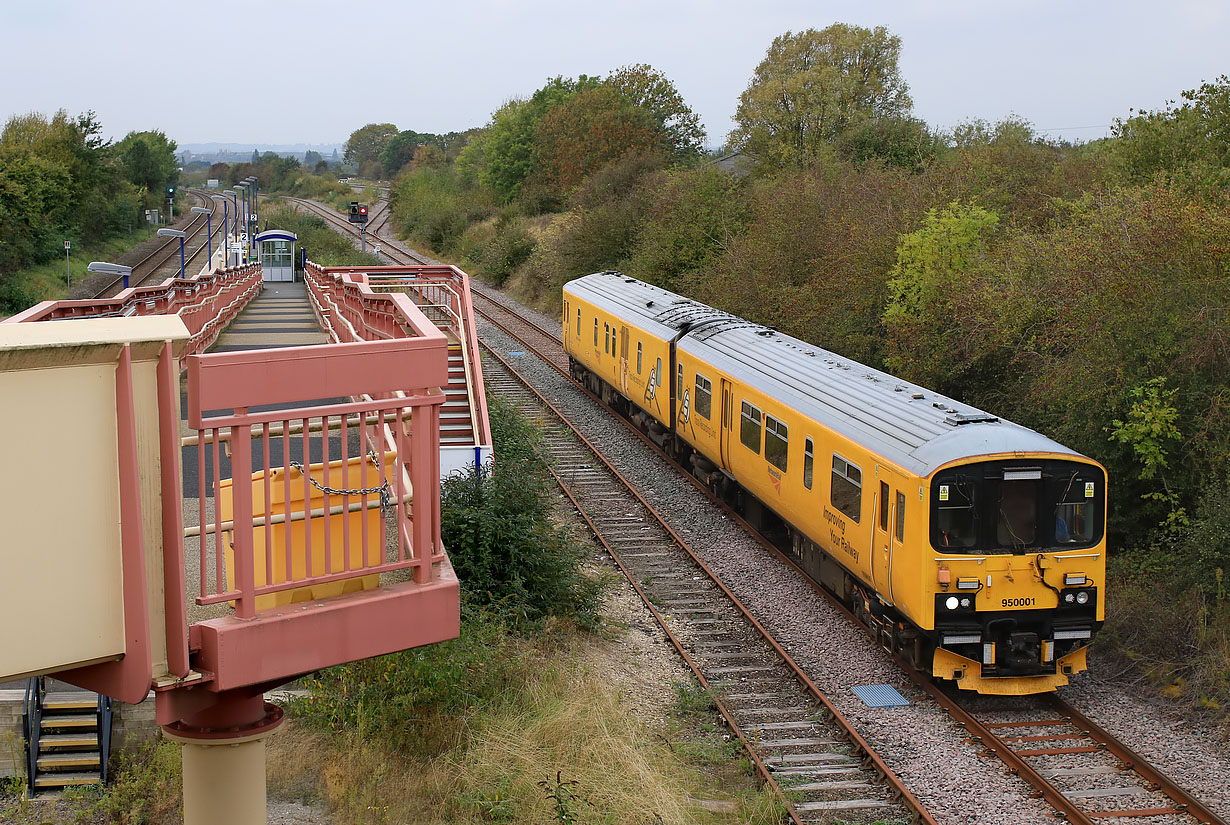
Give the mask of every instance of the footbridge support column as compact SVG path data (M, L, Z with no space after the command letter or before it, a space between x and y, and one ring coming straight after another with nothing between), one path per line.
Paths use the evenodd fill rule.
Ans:
M265 740L283 721L282 710L259 696L229 698L190 718L163 726L164 734L182 746L182 765L185 825L265 825L267 818Z

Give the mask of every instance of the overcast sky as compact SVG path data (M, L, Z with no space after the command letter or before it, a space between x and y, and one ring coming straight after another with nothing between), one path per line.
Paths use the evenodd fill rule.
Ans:
M738 98L775 35L837 23L887 27L902 39L901 66L920 118L945 129L971 118L997 120L1013 112L1054 136L1085 140L1105 135L1110 123L1133 107L1158 108L1185 89L1230 71L1230 3L1225 0L1096 0L899 0L847 2L656 0L651 2L519 0L440 2L271 2L224 0L197 3L78 0L5 0L0 14L5 72L0 73L0 114L96 110L106 134L117 139L131 130L160 128L182 144L219 141L253 144L344 142L352 130L368 122L392 122L402 129L440 133L482 125L506 99L528 95L550 76L602 75L625 64L648 63L669 76L705 124L711 146L720 144L730 129Z

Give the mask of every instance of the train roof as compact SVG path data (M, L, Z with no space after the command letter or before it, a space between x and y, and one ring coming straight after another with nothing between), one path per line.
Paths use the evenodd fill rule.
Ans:
M925 477L949 462L979 455L1019 452L1042 452L1083 456L1032 430L777 331L610 270L585 276L568 283L564 289L647 331L668 340L678 338L678 351L694 356L868 448L906 470Z

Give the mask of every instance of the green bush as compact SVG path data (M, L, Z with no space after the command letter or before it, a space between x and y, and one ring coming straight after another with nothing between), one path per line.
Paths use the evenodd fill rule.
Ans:
M592 619L597 587L580 571L581 552L554 519L555 485L535 449L539 437L532 427L507 404L491 396L489 407L496 459L493 463L447 478L442 486L441 533L470 606L497 609L517 623L532 622L551 616L575 617L584 623Z

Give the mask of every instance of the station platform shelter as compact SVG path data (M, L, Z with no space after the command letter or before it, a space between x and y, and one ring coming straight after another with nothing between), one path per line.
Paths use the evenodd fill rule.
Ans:
M295 280L295 248L298 238L293 231L278 229L271 229L257 234L254 239L258 245L258 253L263 272L263 280L271 282L291 282Z

